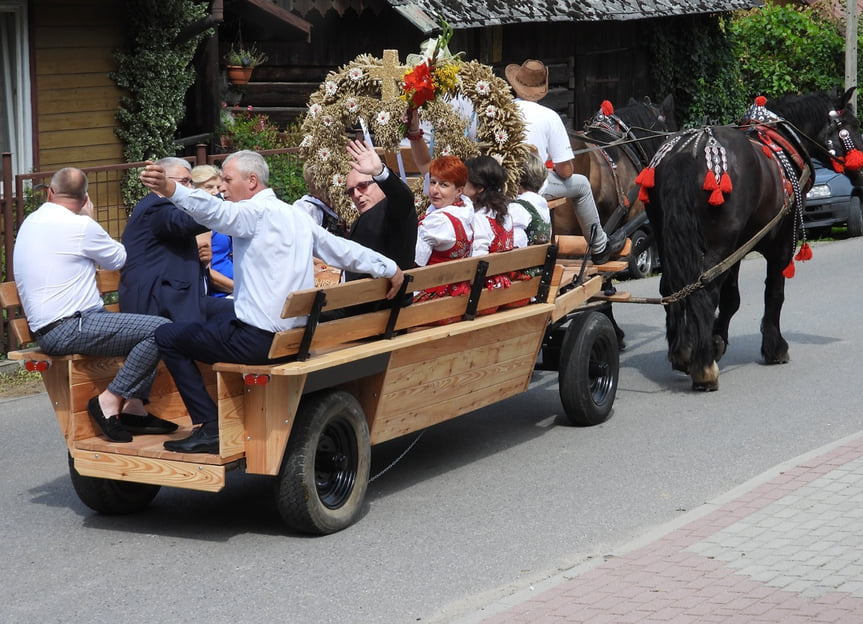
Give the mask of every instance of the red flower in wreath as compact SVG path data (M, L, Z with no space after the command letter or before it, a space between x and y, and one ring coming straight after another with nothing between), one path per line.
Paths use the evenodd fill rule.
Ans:
M404 76L404 83L403 90L408 94L412 104L416 108L420 108L428 101L433 100L435 96L435 87L430 68L426 62L422 62L417 65Z

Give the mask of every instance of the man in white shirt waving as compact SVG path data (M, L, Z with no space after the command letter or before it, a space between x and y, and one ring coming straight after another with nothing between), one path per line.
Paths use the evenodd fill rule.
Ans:
M553 162L553 170L549 172L546 187L541 191L544 196L572 198L577 220L585 237L589 237L592 226L596 225L596 236L591 251L592 261L597 264L602 264L622 250L626 242L625 232L619 231L608 237L602 228L589 181L585 176L573 173L573 154L568 133L559 115L553 110L538 103L548 92L548 69L541 61L529 59L521 65L509 64L505 70L505 76L518 97L514 100L525 120L526 142L536 147L542 159Z
M304 317L281 319L281 309L289 292L314 287L314 256L328 264L377 277L389 277L392 284L386 298L395 297L405 277L394 261L351 241L335 236L316 224L310 216L281 201L268 186L269 169L263 157L252 151L240 151L229 155L223 163L221 188L224 201L201 190L191 190L175 184L159 166L150 163L140 175L144 185L166 197L201 224L232 237L234 246L234 289L236 318L217 318L204 322L184 322L164 325L156 336L156 342L194 424L199 425L189 438L165 442L165 449L188 453L219 453L218 408L209 395L195 361L261 364L269 362L268 354L274 333L304 325Z

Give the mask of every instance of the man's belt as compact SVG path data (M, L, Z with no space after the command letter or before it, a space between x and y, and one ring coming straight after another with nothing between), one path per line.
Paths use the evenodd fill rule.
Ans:
M81 312L79 311L71 315L54 321L44 326L37 330L30 332L37 338L41 338L65 322L74 318L81 318Z

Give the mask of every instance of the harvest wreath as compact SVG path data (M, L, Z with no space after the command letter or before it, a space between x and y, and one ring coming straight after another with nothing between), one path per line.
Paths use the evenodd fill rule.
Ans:
M392 99L382 98L382 81L393 80L392 69L397 69L401 89L405 91L404 76L413 72L410 68L389 68L390 76L383 60L364 53L335 72L330 72L320 88L311 96L302 130L301 155L310 163L314 184L328 190L333 209L350 224L359 214L344 192L346 178L350 169L345 148L349 132L364 124L376 147L388 152L394 152L405 135L404 116L409 103L407 93ZM506 192L512 196L516 195L523 163L529 151L524 142L524 124L506 81L494 75L491 68L475 61L458 61L455 79L443 98L430 98L421 105L421 118L433 125L433 157L452 154L464 159L482 154L492 156L504 166L508 173ZM476 140L469 138L467 130L470 120L459 114L446 98L465 97L471 102L476 120ZM421 180L411 184L417 199L418 212L423 212L428 202L421 190Z

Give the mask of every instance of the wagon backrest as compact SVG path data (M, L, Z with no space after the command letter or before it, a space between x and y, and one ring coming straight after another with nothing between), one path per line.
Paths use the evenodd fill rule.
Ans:
M288 295L282 313L283 318L309 315L307 326L276 333L269 355L272 359L296 354L299 359L306 359L309 351L376 336L390 336L394 333L450 319L471 319L476 312L525 300L545 300L544 295L552 281L556 248L550 245L538 245L510 251L463 259L405 271L411 281L406 286L407 293L454 283L469 282L473 286L471 296L437 298L403 307L396 305L377 311L321 322L320 313L383 300L389 287L388 279L364 279L326 287L293 292ZM485 277L500 274L518 273L537 266L542 268L541 274L522 280L513 280L510 288L485 289Z

